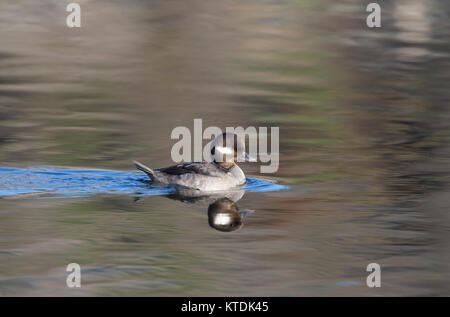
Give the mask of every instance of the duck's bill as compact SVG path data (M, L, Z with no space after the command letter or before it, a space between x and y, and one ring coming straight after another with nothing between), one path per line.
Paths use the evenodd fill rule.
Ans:
M244 152L243 152L240 157L241 160L248 162L256 162L257 160L257 159L249 155L248 153Z

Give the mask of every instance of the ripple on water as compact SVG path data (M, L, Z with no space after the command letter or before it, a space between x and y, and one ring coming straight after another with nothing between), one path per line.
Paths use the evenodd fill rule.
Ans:
M165 195L169 194L175 190L175 186L158 186L152 185L147 182L147 177L138 172L130 171L89 170L75 169L66 169L46 167L31 167L27 169L9 168L0 168L0 196L35 195L42 197L44 194L46 198L71 197L86 197L98 194L112 194L148 196L155 195ZM265 192L285 190L289 189L289 186L280 185L273 182L252 178L247 178L247 183L244 191L253 192Z

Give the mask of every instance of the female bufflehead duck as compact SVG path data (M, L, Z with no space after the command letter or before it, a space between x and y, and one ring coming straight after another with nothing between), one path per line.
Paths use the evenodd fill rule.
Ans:
M244 152L245 146L243 140L233 133L229 133L225 132L214 139L211 145L211 162L198 162L184 163L164 168L154 170L136 161L134 161L137 168L146 173L154 182L165 184L178 185L202 191L213 191L230 189L245 184L246 180L244 173L235 162L239 158L245 161L249 160L248 154Z

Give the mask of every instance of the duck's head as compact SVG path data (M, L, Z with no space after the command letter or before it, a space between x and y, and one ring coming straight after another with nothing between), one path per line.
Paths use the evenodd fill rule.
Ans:
M243 139L236 134L227 132L225 132L221 135L217 136L214 140L211 145L211 156L214 162L220 165L225 168L229 168L235 165L235 161L249 161L250 157L245 151L245 144Z

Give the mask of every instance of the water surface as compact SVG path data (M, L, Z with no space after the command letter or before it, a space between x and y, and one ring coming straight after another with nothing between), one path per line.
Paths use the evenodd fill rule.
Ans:
M399 0L382 2L382 28L373 30L365 27L367 1L296 0L274 1L168 1L156 0L78 1L82 8L82 28L66 28L64 1L4 0L0 5L0 220L0 295L148 295L298 296L303 295L341 296L450 295L449 139L450 25L448 0ZM193 129L193 118L203 118L203 126L278 126L280 130L280 167L276 174L260 175L259 164L242 164L250 186L237 201L224 196L216 201L189 201L139 181L146 176L133 171L132 158L156 168L171 165L171 130L179 125ZM74 261L82 266L82 288L67 289L65 267ZM371 289L366 286L367 264L374 262L382 267L382 288ZM231 220L237 230L221 231L221 223ZM289 186L289 190L272 190L271 186Z
M0 168L0 198L23 198L29 196L51 198L65 198L88 197L101 194L106 194L140 196L165 195L173 193L177 188L169 185L165 186L157 185L152 184L148 176L140 172L136 171L122 172L124 171L91 170L45 167L31 167L26 169L10 168ZM289 190L288 186L280 185L273 182L251 178L247 178L247 181L242 190L249 192L265 192L283 190Z

